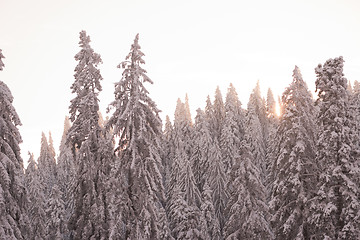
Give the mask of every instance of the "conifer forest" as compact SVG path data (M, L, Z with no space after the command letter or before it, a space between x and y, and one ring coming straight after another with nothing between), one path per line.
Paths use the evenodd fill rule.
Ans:
M74 99L63 99L69 102L69 111L64 123L64 130L60 146L54 146L51 135L42 134L40 154L37 159L29 151L26 170L20 152L21 135L18 129L22 122L13 105L13 97L3 78L0 82L0 240L20 240L62 239L66 240L95 239L131 240L154 239L166 240L185 239L220 240L250 239L269 240L336 239L353 240L360 239L360 82L354 81L352 85L343 72L344 60L341 56L329 59L314 67L316 75L316 96L312 96L297 65L293 70L292 80L279 99L280 115L276 110L276 101L270 88L266 97L261 96L259 82L255 85L246 107L242 105L232 84L223 96L219 88L206 99L206 108L196 110L196 116L191 116L188 97L177 101L173 121L168 117L162 122L157 105L150 97L147 87L157 81L146 74L143 52L137 34L126 58L118 66L122 74L114 85L114 96L107 109L108 117L103 118L99 110L99 98L102 76L98 66L102 63L101 57L90 45L90 37L81 30L73 84L69 87ZM5 71L6 58L0 49L0 70ZM59 148L59 155L54 153Z

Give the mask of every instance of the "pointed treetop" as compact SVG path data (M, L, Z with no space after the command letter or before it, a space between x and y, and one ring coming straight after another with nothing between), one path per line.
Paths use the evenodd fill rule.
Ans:
M185 108L186 120L190 123L188 124L192 125L192 121L190 109L189 104L189 100L188 95L186 92L185 101Z
M0 71L2 71L4 66L5 66L3 62L2 63L2 58L5 58L3 54L2 53L2 49L0 49Z
M31 171L35 171L37 167L36 164L35 160L34 159L34 154L30 152L28 152L29 157L28 164L26 171L28 172Z
M80 39L79 43L82 48L86 47L90 47L89 46L90 41L91 43L90 36L87 35L85 30L83 30L78 34L80 35Z
M174 124L177 123L177 124L183 121L186 121L186 119L185 104L180 100L182 99L178 98L176 107L175 112L174 120Z
M299 80L303 81L302 79L302 75L299 68L295 65L295 67L293 71L293 76L294 80L298 80L301 81Z
M141 47L138 42L139 38L139 34L137 34L134 40L134 42L131 46L130 52L129 53L126 58L126 60L130 60L131 64L135 65L134 66L142 64L145 64L145 61L141 58L146 55L140 50L141 48ZM116 66L119 68L125 68L125 67L128 63L125 61ZM148 82L152 83L151 79L149 78L145 78L144 76L144 82L148 81ZM146 70L142 69L140 70L144 73L146 73Z

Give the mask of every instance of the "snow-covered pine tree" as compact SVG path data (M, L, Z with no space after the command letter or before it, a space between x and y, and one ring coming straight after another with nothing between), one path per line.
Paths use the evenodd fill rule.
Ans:
M72 151L70 146L66 144L66 139L67 133L71 126L70 119L66 116L64 122L64 129L61 141L59 150L59 154L56 167L57 177L57 184L62 195L62 200L64 203L64 209L65 213L64 217L65 225L63 235L65 239L70 239L71 234L68 230L68 223L71 215L72 215L74 208L74 198L73 194L75 185L75 180L76 172L74 158Z
M267 177L266 160L266 138L267 124L265 112L265 104L260 94L260 87L258 81L257 84L250 96L247 108L246 117L246 121L245 125L247 129L246 130L249 134L250 147L253 154L255 166L259 169L262 183L265 183Z
M267 177L266 175L265 185L267 190L268 198L270 198L270 192L272 180L271 179L271 174L272 158L273 160L272 154L274 151L274 146L276 143L275 136L279 123L279 119L276 112L276 103L271 89L269 88L267 93L266 108L267 124L268 130L266 138L266 160L265 165L266 171Z
M178 145L178 141L181 141L185 150L186 153L189 158L191 157L192 147L192 137L193 131L191 123L191 117L189 120L189 113L185 104L179 99L178 98L175 111L174 122L174 139L175 147L179 147Z
M226 216L225 209L227 205L228 198L229 196L227 190L228 179L225 172L220 149L219 144L215 137L213 143L213 144L210 150L212 158L210 161L208 180L210 186L213 194L212 195L213 203L215 210L215 214L219 223L220 228L221 236L223 236L223 228L226 220Z
M258 116L260 123L262 127L262 132L265 137L267 134L267 128L266 109L266 103L264 99L262 98L260 88L260 84L258 80L256 84L256 85L251 94L249 98L248 107L248 109L250 105L253 109L254 107L254 113Z
M169 116L166 116L165 125L165 126L162 137L162 142L161 147L162 145L162 168L163 182L165 189L165 193L167 193L167 190L169 185L171 169L174 158L175 150L174 144L173 129Z
M319 239L357 239L360 235L360 228L359 213L360 209L359 196L359 188L355 180L360 174L355 147L358 141L358 135L354 133L355 125L349 110L349 103L347 87L347 81L343 73L343 66L344 61L342 57L327 60L324 65L319 64L315 71L317 75L316 86L319 98L316 102L319 108L317 120L317 124L320 128L317 143L317 153L316 160L320 168L319 180L316 195L312 202L310 220L315 228L312 237Z
M28 222L27 209L26 205L28 201L26 191L24 185L24 172L23 161L20 155L20 149L19 144L22 140L17 127L22 124L12 104L13 100L13 97L9 89L5 83L0 80L0 239L28 239L28 234L31 228ZM4 57L0 49L0 70L2 70L4 65L1 59Z
M219 86L216 88L214 102L212 106L213 112L213 116L212 121L210 124L211 128L212 126L212 131L214 135L214 139L215 137L220 144L221 138L221 134L225 118L225 108L221 92Z
M208 95L206 100L205 113L205 114L208 119L209 125L210 123L210 127L212 130L212 124L213 120L212 119L214 115L213 112L213 106L209 95Z
M197 110L197 114L195 118L194 132L193 137L193 150L191 158L191 162L195 181L200 192L202 192L205 181L207 180L209 176L208 172L210 164L212 158L210 150L213 145L213 141L208 120L204 112L199 108Z
M234 239L273 239L273 234L270 228L268 206L267 208L265 189L260 178L260 172L254 163L254 159L252 153L249 143L249 137L245 135L244 139L241 143L240 152L241 154L239 158L232 169L231 179L233 187L227 207L228 218L224 228L224 236L226 240Z
M98 113L99 109L98 102L98 94L102 89L100 82L102 78L100 71L97 66L102 63L101 56L93 51L90 45L91 40L85 31L80 31L80 40L79 44L81 49L75 56L75 60L79 62L75 69L75 75L74 73L75 80L71 87L72 93L76 94L75 98L71 100L71 103L69 107L70 118L72 125L68 131L67 137L67 141L71 146L75 156L75 148L80 149L81 145L88 137L94 126L98 126L99 117Z
M25 184L29 201L28 212L29 220L31 224L32 228L32 232L29 233L29 239L35 240L38 239L45 239L46 235L46 220L45 205L45 201L43 185L40 181L40 174L36 163L33 154L29 154L28 165L25 172Z
M44 133L42 132L41 142L40 153L38 160L38 169L40 176L40 180L43 186L44 196L47 199L50 195L51 190L53 186L56 182L55 173L56 175L56 168L55 153L52 146L52 150L49 145L46 137Z
M147 75L145 70L140 66L146 62L142 58L144 55L140 49L139 41L139 35L137 34L125 61L117 66L124 69L121 80L115 84L115 100L110 104L110 108L114 108L115 110L109 120L107 126L113 128L114 134L119 140L116 149L120 157L115 161L120 161L121 169L121 174L126 174L125 183L127 187L126 191L128 199L125 200L133 210L133 214L128 214L129 218L126 223L125 238L136 239L159 239L162 229L159 229L159 208L163 208L164 192L161 175L159 168L161 164L160 149L159 143L161 132L161 120L159 116L159 111L155 103L149 96L144 84L149 83L153 83Z
M108 239L108 219L106 179L106 168L109 163L103 156L103 147L100 140L103 138L102 130L99 125L98 104L98 94L101 89L100 81L102 78L99 70L97 66L101 61L100 55L94 52L90 45L90 38L85 31L81 31L79 44L81 49L75 56L75 60L79 61L74 74L75 80L71 87L72 92L76 94L75 98L71 100L70 111L70 118L73 123L67 134L67 143L70 144L75 160L76 172L76 176L74 192L74 211L68 224L69 230L74 231L74 239Z
M231 83L227 93L225 104L225 113L226 113L223 125L221 136L221 145L222 159L224 166L225 173L229 173L234 163L235 159L238 155L238 151L245 131L244 126L245 117L242 109L241 108L241 103L238 98L238 96L234 87Z
M309 226L307 220L309 213L309 199L311 199L315 190L313 185L316 181L317 168L315 160L316 147L315 147L317 128L315 121L315 109L311 94L302 78L299 68L296 65L293 74L293 81L285 91L282 96L282 100L284 111L280 119L280 124L276 133L274 149L272 156L274 157L271 172L272 186L270 207L272 214L272 219L271 221L276 239L309 239Z
M213 203L213 198L212 200L213 193L208 183L208 181L205 181L203 188L202 195L202 202L201 209L205 222L206 223L204 227L207 232L207 236L209 236L210 237L205 239L208 239L217 240L221 239L221 235L219 222L215 212L215 209ZM206 236L206 234L203 235Z
M67 231L65 230L66 228L65 223L66 225L65 214L65 207L64 203L62 199L62 193L56 183L52 188L51 191L49 198L47 199L46 210L47 219L46 226L46 239L48 239L61 240L65 238Z

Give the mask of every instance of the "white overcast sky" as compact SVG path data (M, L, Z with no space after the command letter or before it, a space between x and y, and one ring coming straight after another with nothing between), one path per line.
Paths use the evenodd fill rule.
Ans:
M100 67L103 78L102 84L103 90L99 96L102 113L113 98L113 83L120 79L122 71L116 68L117 64L123 61L129 50L136 33L140 34L139 42L145 55L145 68L154 82L152 86L148 86L151 96L162 111L162 119L167 115L173 118L177 97L183 98L188 93L193 115L198 107L204 108L207 94L212 97L218 84L225 98L228 85L232 82L236 88L240 99L245 107L251 91L259 79L263 95L270 86L275 95L280 95L292 80L292 71L295 65L299 66L310 89L314 90L315 75L314 70L317 64L341 55L345 60L345 75L351 81L360 80L360 0L263 0L236 0L232 1L190 0L175 1L169 0L156 1L152 0L97 0L63 0L59 1L45 0L0 0L0 48L3 49L5 68L0 74L0 80L6 83L10 88L14 97L14 105L23 124L19 129L23 138L21 146L24 162L28 160L27 151L34 152L38 158L40 146L41 131L52 132L56 151L62 134L64 117L68 114L68 107L72 98L70 87L74 80L73 75L76 63L74 56L80 49L78 45L80 31L85 29L90 36L93 49L102 56L103 63Z

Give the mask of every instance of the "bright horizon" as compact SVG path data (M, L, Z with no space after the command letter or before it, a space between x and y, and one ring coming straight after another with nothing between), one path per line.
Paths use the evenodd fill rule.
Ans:
M164 122L166 114L173 120L177 97L183 100L187 92L193 119L197 108L204 108L207 95L213 100L216 87L220 87L224 100L230 83L234 84L244 109L252 90L259 79L263 97L270 86L276 100L292 81L292 72L296 64L299 68L315 98L315 74L314 69L319 63L323 64L327 59L343 56L345 60L344 74L349 81L360 80L360 14L360 2L353 0L337 1L333 0L327 1L220 1L183 1L175 4L170 1L88 1L82 0L48 1L44 0L24 1L0 0L0 48L3 52L5 68L0 73L0 80L8 85L14 97L13 104L23 124L19 129L24 142L20 145L25 166L28 160L27 151L34 152L36 160L39 155L41 134L42 130L47 136L51 130L57 154L63 130L63 121L68 112L70 101L75 95L71 94L70 87L74 80L74 69L77 63L73 58L79 50L79 32L84 29L91 38L91 47L102 56L103 63L99 66L103 79L102 84L103 90L99 95L101 111L105 117L105 109L113 99L114 83L121 79L122 70L115 67L124 60L137 33L140 35L139 43L145 55L143 68L147 70L149 77L154 81L153 85L146 85L151 97L162 111L161 116Z

